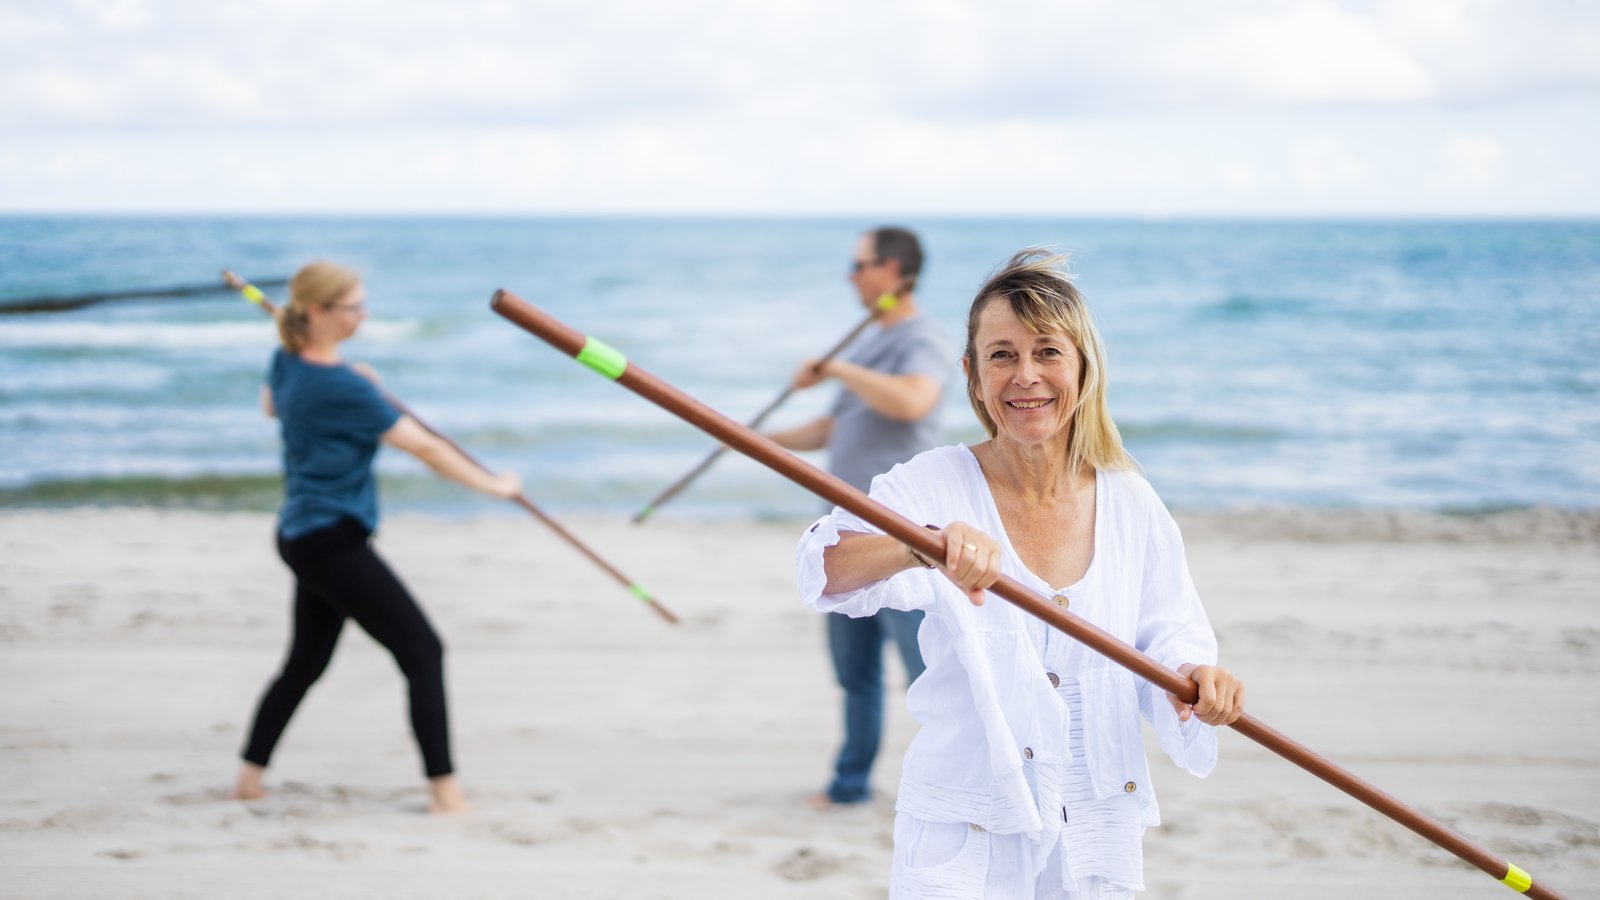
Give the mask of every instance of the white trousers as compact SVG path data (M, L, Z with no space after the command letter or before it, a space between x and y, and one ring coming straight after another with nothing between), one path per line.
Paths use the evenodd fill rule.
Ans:
M893 863L889 891L892 900L1132 900L1139 888L1110 882L1094 877L1079 878L1076 891L1062 888L1059 861L1060 845L1053 849L1041 875L1035 878L1034 847L1024 834L993 834L970 825L928 822L900 813L895 818Z

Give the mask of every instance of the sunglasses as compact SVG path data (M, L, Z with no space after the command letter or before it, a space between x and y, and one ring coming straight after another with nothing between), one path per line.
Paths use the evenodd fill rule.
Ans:
M877 260L865 261L857 259L852 261L851 274L858 274L868 267L880 264L881 260Z

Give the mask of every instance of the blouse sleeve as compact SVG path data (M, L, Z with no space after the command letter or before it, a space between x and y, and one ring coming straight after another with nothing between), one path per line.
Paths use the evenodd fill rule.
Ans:
M1217 642L1187 568L1182 540L1176 523L1152 493L1153 513L1146 554L1136 648L1173 670L1186 663L1215 665L1217 657ZM1162 689L1142 679L1139 684L1139 697L1142 715L1152 723L1161 747L1177 765L1202 778L1215 768L1217 757L1216 730L1193 716L1188 722L1181 722Z
M817 612L836 612L855 617L869 616L883 609L910 610L928 608L934 602L935 589L927 580L933 569L911 569L853 591L837 594L825 593L827 579L823 559L825 549L839 543L841 533L884 534L882 530L837 506L833 512L812 524L802 536L797 551L797 577L803 604ZM903 480L902 466L873 479L869 496L895 511L916 519L914 504L907 501L911 494Z

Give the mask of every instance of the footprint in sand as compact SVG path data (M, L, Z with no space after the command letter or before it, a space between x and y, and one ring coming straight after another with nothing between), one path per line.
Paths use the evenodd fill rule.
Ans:
M326 854L337 860L345 861L357 858L363 855L367 849L367 843L360 841L325 840L305 832L295 832L283 838L271 842L270 846L275 849L301 851Z
M162 802L170 805L181 806L190 806L217 803L228 800L228 791L222 787L214 787L166 795L161 798ZM153 776L150 780L154 781L158 778Z
M1326 849L1319 843L1303 836L1296 836L1290 842L1288 853L1292 858L1301 859L1318 859L1325 858L1328 854Z
M825 877L841 868L844 860L809 847L800 847L776 866L777 872L789 881L812 881Z
M89 623L91 618L90 613L95 601L91 599L65 598L52 603L48 610L48 617L55 622L68 621L78 624L85 625Z
M482 829L495 838L517 846L528 847L538 846L557 840L559 836L553 833L531 830L501 821L488 823L487 827Z

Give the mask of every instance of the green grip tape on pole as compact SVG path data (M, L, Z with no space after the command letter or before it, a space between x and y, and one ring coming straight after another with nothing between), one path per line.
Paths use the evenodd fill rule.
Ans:
M576 356L576 360L608 379L615 380L621 376L626 368L627 362L625 355L607 344L593 337L587 337L584 346Z
M885 293L876 299L876 307L881 311L889 311L895 308L899 304L899 299L894 295Z
M1525 893L1530 890L1533 882L1531 876L1524 870L1515 865L1507 862L1508 873L1501 881L1518 892Z
M259 304L263 303L266 299L264 294L258 288L251 284L247 284L240 290L244 297L254 303Z
M632 583L627 587L630 592L643 601L650 603L653 599L649 593L641 586L636 583Z

